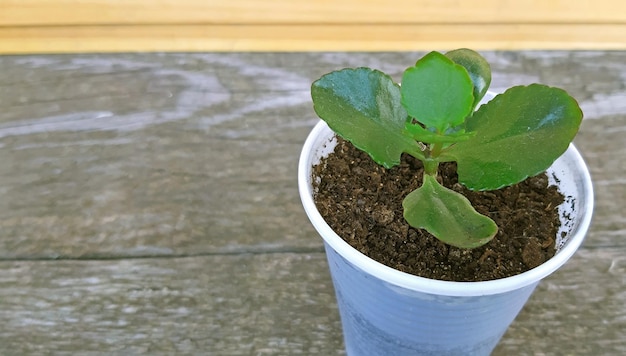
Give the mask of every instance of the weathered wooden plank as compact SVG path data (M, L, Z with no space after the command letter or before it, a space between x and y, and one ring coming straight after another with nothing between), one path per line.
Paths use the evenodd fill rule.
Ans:
M5 259L42 257L178 255L248 251L320 250L321 243L302 212L296 188L295 173L300 146L316 119L309 98L309 83L325 72L348 66L371 66L391 73L398 81L404 68L417 59L417 53L325 53L269 54L242 53L238 54L151 54L0 57L0 162L0 188L4 197L0 202L0 257ZM623 215L626 167L611 158L624 156L625 52L485 52L494 69L494 90L537 81L565 88L580 100L587 117L575 142L586 157L596 183L596 214L587 244L591 246L623 246Z
M269 253L263 254L221 255L175 258L87 261L22 261L0 262L0 319L0 353L5 354L111 354L137 354L286 355L343 355L341 329L325 258L322 253ZM585 248L557 273L543 281L499 345L493 355L535 355L539 354L614 355L626 353L626 341L623 337L626 321L624 305L626 279L626 249L622 248Z
M126 354L287 355L342 355L341 330L332 288L323 254L283 254L216 256L175 259L150 259L106 261L1 262L0 283L0 355L51 354Z
M2 76L0 88L0 140L6 149L0 152L0 159L7 164L0 168L4 198L0 204L2 235L0 253L4 258L39 255L170 254L204 251L238 251L254 245L262 250L281 246L291 240L291 246L320 247L320 241L303 233L302 226L308 226L297 195L294 171L299 150L312 122L307 89L310 81L292 70L256 65L240 60L215 56L193 58L144 56L136 59L92 57L88 58L54 57L40 61L36 58L4 58Z

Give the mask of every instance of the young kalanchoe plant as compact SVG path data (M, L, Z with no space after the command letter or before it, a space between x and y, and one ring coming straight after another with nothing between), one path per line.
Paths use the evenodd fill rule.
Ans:
M464 196L439 184L436 178L439 163L456 161L459 181L471 190L492 190L515 184L544 171L565 151L577 132L582 119L582 113L577 102L563 90L538 84L513 87L476 109L491 83L490 66L482 56L470 49L459 49L443 54L431 51L404 72L401 86L393 82L391 77L379 71L367 68L345 69L326 74L311 85L315 112L325 121L334 132L368 154L378 163L388 168L398 164L402 153L408 153L424 163L423 184L403 199L404 217L411 226L424 229L445 243L462 248L475 248L488 242L497 234L497 226L490 218L478 213Z

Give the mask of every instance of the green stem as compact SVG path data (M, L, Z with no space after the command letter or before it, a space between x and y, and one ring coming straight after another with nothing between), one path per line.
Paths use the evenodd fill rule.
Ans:
M441 153L443 149L443 143L433 143L430 147L430 151L428 157L423 161L424 165L425 173L432 176L437 176L438 167L439 163L438 157Z
M439 162L430 158L427 158L427 159L423 161L425 174L435 177L437 176L437 174Z
M430 157L435 158L437 158L441 153L443 149L443 143L435 143L431 145L430 153Z

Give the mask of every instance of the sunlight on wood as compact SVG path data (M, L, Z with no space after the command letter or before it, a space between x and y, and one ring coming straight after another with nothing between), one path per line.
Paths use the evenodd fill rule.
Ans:
M582 0L578 2L522 0L518 1L486 0L476 3L446 0L397 0L392 7L387 1L375 0L364 3L356 0L327 1L281 0L256 1L250 0L213 1L191 0L170 0L94 0L90 1L68 0L49 1L41 0L5 0L0 5L0 53L39 53L153 51L398 51L468 47L479 49L626 49L626 3L619 0Z

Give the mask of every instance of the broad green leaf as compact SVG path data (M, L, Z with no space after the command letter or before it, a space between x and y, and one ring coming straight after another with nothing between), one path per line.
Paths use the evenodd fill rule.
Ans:
M474 137L466 141L457 143L446 150L442 156L456 160L459 180L470 189L479 190L491 190L514 184L544 171L565 151L577 132L583 115L578 103L563 90L533 83L532 85L514 87L497 96L488 103L480 107L466 122L466 130L477 132Z
M441 134L427 130L422 127L418 124L413 124L407 121L406 128L407 132L416 140L425 143L429 144L434 143L454 143L466 140L474 136L475 133L471 132L466 132L463 129L445 134Z
M351 142L356 147L366 152L378 163L389 168L399 163L401 154L407 152L417 157L423 157L416 141L404 133L407 114L401 103L400 88L391 78L382 72L366 68L356 69L345 69L327 74L312 84L311 92L315 111L319 117L326 121L330 128L342 137Z
M445 132L448 128L460 125L471 112L473 100L473 84L466 70L439 52L431 52L419 60L414 67L408 68L403 75L401 90L402 96L402 104L406 109L409 115L429 128L434 128L440 133Z
M488 242L496 235L498 228L494 221L487 217L476 212L467 198L456 192L441 186L432 175L424 175L424 181L422 186L408 195L403 201L404 217L411 226L424 229L445 243L461 248L473 248L481 246Z
M474 109L486 93L491 82L491 71L490 66L486 59L476 52L472 50L464 48L448 51L445 55L453 61L466 69L472 81L474 87L473 89L474 101L472 106Z

